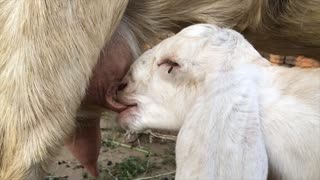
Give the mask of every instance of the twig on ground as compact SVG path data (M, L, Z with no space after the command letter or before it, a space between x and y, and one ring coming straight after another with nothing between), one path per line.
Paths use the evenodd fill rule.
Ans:
M155 176L145 177L134 179L135 180L146 180L155 178L169 175L174 174L175 174L176 171L172 171L172 172L165 173L156 175Z
M150 131L147 131L144 133L149 134L153 136L158 138L167 140L176 141L177 137L178 136L170 135L162 134L154 132L153 133L150 129Z
M108 143L110 143L114 145L119 146L130 149L140 152L145 153L143 154L151 155L152 153L146 150L140 148L129 146L131 145L124 144L116 141L110 140L103 140L103 142Z
M54 180L63 178L64 179L68 179L68 176L45 176L45 179L48 180Z

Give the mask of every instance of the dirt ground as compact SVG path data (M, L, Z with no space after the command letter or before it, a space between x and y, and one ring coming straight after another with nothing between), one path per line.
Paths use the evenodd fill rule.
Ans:
M125 132L116 125L115 120L116 114L111 112L106 112L103 117L101 122L102 142L102 147L100 153L99 160L100 178L92 178L73 156L64 148L49 169L49 173L46 177L47 180L101 180L111 180L115 179L122 180L140 179L147 178L145 179L174 180L175 162L174 152L175 148L175 136L171 135L159 138L157 132L150 131L145 133L130 135L129 139Z

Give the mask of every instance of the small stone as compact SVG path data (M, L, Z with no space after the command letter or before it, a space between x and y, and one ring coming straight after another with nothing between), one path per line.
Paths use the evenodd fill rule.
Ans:
M88 178L88 174L86 173L85 173L81 176L85 179Z
M67 163L67 162L63 160L64 161L58 161L58 165L61 165Z
M107 164L109 166L113 164L112 161L108 161Z
M75 166L73 169L81 169L85 167L81 165L80 165Z

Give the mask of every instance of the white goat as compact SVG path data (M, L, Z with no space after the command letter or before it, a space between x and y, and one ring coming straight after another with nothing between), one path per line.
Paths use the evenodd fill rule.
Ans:
M118 101L129 106L119 116L119 121L122 126L135 131L139 131L147 128L170 129L180 129L178 136L176 148L176 159L177 165L176 180L197 179L266 179L268 174L278 179L295 179L320 180L320 69L304 69L273 66L266 60L238 33L229 29L223 29L213 25L199 24L186 28L176 35L163 41L158 45L141 56L132 66L124 80L119 92Z

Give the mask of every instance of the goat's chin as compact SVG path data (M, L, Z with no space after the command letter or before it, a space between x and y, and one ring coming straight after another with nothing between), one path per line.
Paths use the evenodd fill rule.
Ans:
M139 114L139 110L137 106L130 106L123 111L119 113L118 118L118 122L121 127L128 130L135 130L135 125L139 119L140 118Z

